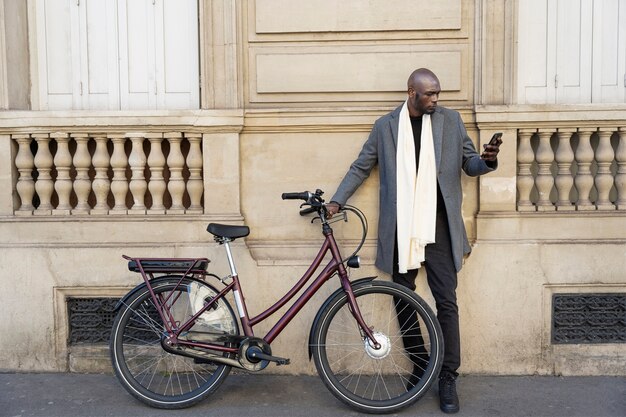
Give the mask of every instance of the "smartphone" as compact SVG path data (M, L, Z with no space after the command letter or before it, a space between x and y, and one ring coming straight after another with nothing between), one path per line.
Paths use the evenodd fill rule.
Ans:
M495 145L497 144L499 139L501 139L502 136L502 132L498 132L493 135L489 142L489 145ZM484 150L482 154L481 153L481 158L485 157L484 156Z
M501 139L502 135L501 131L496 133L495 132L491 139L489 143L489 145L496 145L499 139Z

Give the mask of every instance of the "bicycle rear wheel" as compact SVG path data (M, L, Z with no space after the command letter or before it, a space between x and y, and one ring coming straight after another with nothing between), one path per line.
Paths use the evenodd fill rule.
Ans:
M128 298L120 308L113 325L110 343L110 351L113 367L117 377L126 390L137 399L153 407L171 409L188 407L204 399L217 389L230 372L230 366L205 360L167 352L163 347L162 343L166 330L148 289L143 287ZM207 300L219 293L207 283L185 278L179 286L180 277L160 281L153 284L153 291L177 325L181 325L199 311ZM220 299L215 307L208 310L200 316L186 334L180 336L192 340L196 340L226 345L227 341L217 343L225 336L239 334L237 321L231 307L225 299ZM211 352L220 355L229 355L216 352Z
M393 282L371 281L357 284L353 288L358 306L367 326L371 328L381 348L375 349L362 331L350 311L347 296L344 292L340 292L327 302L313 331L312 352L317 371L327 388L341 401L358 410L370 413L391 413L413 404L426 393L440 372L443 355L443 340L441 330L435 315L425 302L412 291Z

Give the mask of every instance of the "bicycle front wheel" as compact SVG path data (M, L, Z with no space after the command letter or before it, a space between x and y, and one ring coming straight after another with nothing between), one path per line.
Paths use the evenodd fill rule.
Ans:
M443 355L443 340L441 330L435 315L425 302L413 292L402 286L391 282L372 281L356 284L353 289L357 304L367 326L371 329L381 348L376 349L357 323L350 310L347 295L342 291L327 302L313 331L312 352L317 371L326 386L339 400L360 411L371 413L391 413L413 404L426 393L440 372Z
M114 370L123 387L137 399L153 407L171 409L188 407L204 399L216 390L229 373L230 366L183 355L188 352L181 348L177 353L170 353L164 349L162 343L166 330L148 288L144 287L128 298L121 307L114 322L110 343L110 352ZM163 307L162 311L175 326L181 325L198 312L209 299L217 295L217 291L206 283L188 279L172 278L153 283L153 292ZM231 307L225 299L220 299L215 306L199 316L194 325L181 337L189 340L210 342L218 344L220 340L228 340L225 336L239 334L238 325ZM221 342L223 346L229 342Z

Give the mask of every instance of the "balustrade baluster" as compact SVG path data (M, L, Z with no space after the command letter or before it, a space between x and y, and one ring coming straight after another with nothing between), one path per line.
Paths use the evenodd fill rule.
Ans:
M174 214L182 214L185 212L183 204L183 198L185 187L182 171L184 166L185 161L181 149L182 136L180 132L171 132L164 135L168 139L170 146L170 151L167 159L167 163L170 171L170 176L168 184L168 188L172 201L172 205L167 211L167 213Z
M536 153L536 158L538 166L538 171L535 183L537 187L539 198L537 202L537 211L548 211L556 209L550 199L550 194L554 185L554 178L551 172L551 165L554 160L554 153L550 144L550 140L554 130L539 129L538 133L539 137L539 146Z
M32 215L34 208L32 203L35 192L35 183L32 176L32 171L34 167L34 157L31 151L30 146L32 139L28 134L17 134L11 136L18 144L18 151L15 158L15 165L19 173L19 177L16 186L17 193L20 199L21 203L15 213L17 215Z
M107 147L108 139L105 134L95 134L93 136L96 143L96 148L92 159L92 163L95 170L95 174L92 186L96 199L96 203L94 207L91 211L91 214L108 214L109 208L107 200L110 189L110 181L108 175L108 171L110 160Z
M140 133L134 132L126 134L128 138L130 138L132 145L132 149L128 161L131 171L131 178L129 186L133 199L133 205L129 211L129 214L146 214L145 197L147 189L147 183L145 179L144 173L146 162L146 157L143 148L145 133Z
M534 160L534 154L532 149L530 140L535 131L536 130L530 130L520 129L518 132L518 150L517 157L518 167L517 186L519 195L519 199L517 205L519 211L535 211L536 209L530 199L530 195L534 184L534 179L531 170L532 163Z
M128 190L128 183L126 177L127 158L125 152L124 147L126 139L124 135L116 134L107 134L108 138L113 142L113 152L111 156L110 162L113 172L113 178L111 184L111 191L114 197L114 207L108 212L111 214L127 214L126 197Z
M186 133L185 135L188 139L190 143L189 153L187 157L187 165L190 172L190 176L187 183L187 189L190 199L190 205L186 213L202 213L203 211L201 204L203 189L202 171L203 161L202 153L200 144L201 142L201 134L197 133Z
M51 199L54 189L53 181L51 175L51 169L53 165L53 158L49 148L50 139L48 134L34 134L33 136L37 142L38 148L34 159L34 163L38 173L37 181L35 183L35 189L40 201L39 207L34 210L34 215L51 215L53 207L51 203Z
M598 133L599 137L599 143L595 153L595 157L598 168L595 178L595 184L598 194L598 199L596 205L598 210L615 210L615 205L610 201L609 196L614 180L611 171L611 167L614 157L614 152L610 142L614 129L600 128Z
M571 137L576 131L576 129L558 129L558 147L555 156L557 163L558 170L555 182L558 194L557 211L568 211L575 210L575 206L570 202L570 193L574 184L574 179L571 171L571 167L574 160L574 153L570 141Z
M617 173L615 179L615 184L617 191L617 198L616 205L618 210L626 210L626 127L620 127L618 132L619 136L619 141L615 156L617 163Z
M57 172L57 176L54 185L58 198L58 204L56 208L52 210L52 215L69 215L71 211L70 197L72 189L72 181L70 176L70 172L72 163L72 157L69 150L69 137L68 133L56 132L49 135L56 141L57 147L56 153L53 161Z
M80 133L71 135L76 142L76 151L74 155L73 162L76 172L76 176L74 182L74 189L77 199L77 203L74 209L72 209L72 214L89 214L90 208L88 201L89 195L91 191L91 182L89 178L89 169L91 165L91 157L88 150L89 135Z
M584 211L595 210L596 208L592 203L590 199L590 193L594 182L591 170L591 166L594 156L593 150L591 144L591 137L594 131L586 130L578 130L579 142L575 154L575 158L578 164L578 171L575 179L575 183L578 193L577 210Z
M166 190L166 185L163 174L166 161L162 149L163 133L151 133L146 136L150 142L150 153L147 160L150 171L150 179L148 186L152 199L152 207L146 212L149 214L165 214L165 207L163 202L163 198Z

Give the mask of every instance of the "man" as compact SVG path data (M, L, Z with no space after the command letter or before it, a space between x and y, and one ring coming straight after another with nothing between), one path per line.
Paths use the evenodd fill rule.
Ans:
M393 280L414 290L418 267L425 265L428 283L436 303L437 314L443 333L445 347L443 364L439 379L440 409L448 414L460 411L456 387L457 370L460 365L460 342L458 312L456 296L457 272L461 269L463 257L471 251L462 219L461 170L473 177L496 170L500 141L486 146L483 153L479 155L467 134L459 113L437 105L441 87L438 79L432 71L422 68L414 71L408 79L408 98L404 104L377 120L357 159L352 164L327 207L330 216L336 214L368 176L375 166L379 165L380 187L380 204L376 266L384 272L391 274ZM414 363L414 371L407 388L413 387L424 372L418 360L429 360L424 352L411 351L412 339L421 335L403 336L405 349ZM411 319L398 317L400 321Z

